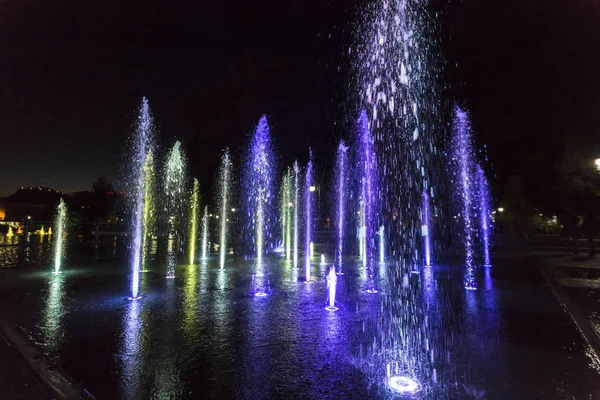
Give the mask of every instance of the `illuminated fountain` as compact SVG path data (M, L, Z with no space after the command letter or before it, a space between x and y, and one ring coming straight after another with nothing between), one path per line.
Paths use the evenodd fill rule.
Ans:
M338 146L335 170L335 181L337 184L336 197L337 195L336 204L337 239L337 272L339 275L343 275L342 263L344 251L344 232L346 215L345 214L347 199L347 177L346 170L348 167L348 154L347 156L348 147L342 139Z
M281 199L280 210L280 220L282 223L282 241L285 254L285 261L291 261L292 239L292 226L293 224L291 210L293 205L292 200L292 173L290 168L288 168L283 178L283 180L280 195Z
M384 265L385 261L385 229L384 225L380 225L378 233L379 247L379 263Z
M142 255L141 272L148 272L148 267L151 247L155 226L155 213L156 209L155 200L155 172L153 152L151 150L147 153L143 169L143 196L144 202L143 207L142 230Z
M478 189L478 204L480 220L480 235L482 242L483 261L484 267L491 267L490 252L490 195L489 186L484 172L482 167L477 165L476 178Z
M208 206L205 206L202 221L202 231L203 229L202 238L202 260L206 260L207 258L208 236L208 226L209 222L208 215Z
M47 235L52 235L52 227L49 227L47 233Z
M305 279L306 283L311 283L311 259L313 251L312 240L312 208L314 187L313 184L313 160L312 149L309 156L309 160L305 174L305 225Z
M321 254L320 259L320 265L323 266L327 265L326 260L325 254Z
M329 305L326 308L326 310L331 311L336 311L339 309L335 305L335 301L337 281L337 275L334 267L332 266L327 276L328 300Z
M9 239L10 238L14 236L13 230L11 226L9 226L8 231L6 235Z
M132 233L131 254L131 266L132 270L131 283L131 295L130 299L134 300L139 298L140 267L142 260L142 244L144 232L143 221L143 214L145 202L145 193L144 189L146 157L151 148L153 128L153 122L148 103L145 97L143 98L137 119L137 126L136 133L133 143L131 162L129 174L132 177L129 186L129 193L131 193L131 229Z
M197 239L198 223L198 217L200 202L200 189L198 180L194 177L193 185L190 202L190 213L189 232L188 236L189 244L189 264L192 265L195 263Z
M227 247L227 229L228 209L230 201L232 173L232 162L228 149L225 149L222 156L219 174L219 197L218 202L221 215L219 253L219 264L221 269L223 269L225 264Z
M429 197L426 191L423 191L422 202L423 200L422 211L422 216L421 233L424 243L424 247L425 267L431 267L431 246L430 211Z
M245 192L243 198L247 200L245 204L247 219L245 226L245 234L247 242L254 244L254 250L256 270L253 280L253 292L255 296L263 296L267 294L269 281L265 273L263 260L267 249L272 246L272 223L275 219L276 200L274 191L275 159L272 147L269 129L265 115L259 121L254 134L251 139L243 179L243 188Z
M375 225L376 227L375 202L377 193L376 170L376 158L373 138L370 131L368 118L366 112L362 111L358 120L357 126L358 130L358 150L357 157L359 170L361 217L362 258L367 276L367 287L366 291L369 293L377 293L374 274L374 246L376 234Z
M466 112L456 106L453 124L453 161L456 165L457 170L458 188L458 194L460 205L461 215L460 215L463 227L463 241L465 253L465 266L464 285L467 290L475 290L477 287L475 276L474 253L474 223L472 214L474 191L476 187L473 181L473 176L472 172L474 167L473 160L470 123Z
M176 141L169 153L167 157L164 175L165 214L167 218L168 245L167 252L167 278L171 279L175 277L175 268L179 251L180 242L182 237L183 219L186 188L186 162L182 150L180 142Z
M57 207L57 212L54 223L56 233L53 237L53 244L54 274L60 274L66 248L67 238L67 212L66 205L62 197Z
M293 263L294 267L298 267L298 255L299 251L298 247L299 241L299 192L299 180L300 170L299 165L297 161L295 161L293 166L294 180L294 199L293 203L294 213L293 225L294 229L293 244Z

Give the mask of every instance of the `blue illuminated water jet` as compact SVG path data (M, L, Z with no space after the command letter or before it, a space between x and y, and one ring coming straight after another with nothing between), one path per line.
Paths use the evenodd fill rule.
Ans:
M480 220L480 234L482 242L483 261L484 267L491 267L490 252L490 195L488 183L482 167L478 165L477 168L476 177L478 188L478 204Z
M422 202L423 200L422 209L422 236L424 244L424 248L425 264L426 267L431 267L431 232L430 225L431 221L430 216L430 206L429 197L426 191L423 191Z
M144 192L144 182L145 178L144 167L146 163L146 157L151 149L153 126L153 120L150 111L147 99L144 97L138 113L136 133L134 137L129 175L131 179L128 190L131 195L130 217L132 234L130 246L131 248L131 299L137 299L139 295L140 266L142 261L142 257L143 215L145 201Z
M305 241L305 281L308 283L312 282L311 277L311 269L312 221L312 209L314 193L310 189L313 185L313 159L312 150L310 150L309 159L305 174Z
M335 170L335 181L337 185L336 192L336 206L337 250L337 272L339 275L343 275L342 263L344 251L344 235L345 221L346 217L345 213L347 201L347 175L346 170L348 167L348 154L347 156L348 147L342 139L338 146Z
M470 124L467 113L456 106L453 124L453 159L457 167L457 174L460 205L464 236L463 241L465 253L465 268L464 285L467 290L475 290L477 287L475 276L474 253L474 225L472 213L475 186L472 177L473 165L472 145L471 141Z
M375 203L377 190L376 165L376 157L374 147L374 141L369 128L369 122L366 112L363 110L360 114L357 124L358 144L357 150L358 150L357 158L359 173L361 214L362 261L367 273L367 292L372 293L377 293L374 273L375 240L377 232L376 227Z

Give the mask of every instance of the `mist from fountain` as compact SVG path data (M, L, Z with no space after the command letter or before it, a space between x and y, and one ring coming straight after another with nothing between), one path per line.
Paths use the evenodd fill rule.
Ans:
M167 218L168 247L167 252L167 278L171 279L175 277L175 267L178 257L183 225L183 218L185 207L186 181L186 162L180 142L176 141L168 154L165 167L164 178L165 214Z

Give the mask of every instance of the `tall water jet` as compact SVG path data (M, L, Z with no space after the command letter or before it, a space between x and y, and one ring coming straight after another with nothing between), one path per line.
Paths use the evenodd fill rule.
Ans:
M465 253L465 268L464 285L467 290L474 290L477 288L475 276L475 266L473 262L474 250L474 224L472 219L472 215L474 182L472 182L473 161L471 137L471 129L469 119L467 113L456 106L453 124L453 160L456 164L457 169L457 173L459 197L464 236L463 241Z
M294 178L294 197L293 206L294 218L293 223L294 227L293 248L293 263L294 267L298 267L298 255L299 251L298 247L299 241L299 198L300 200L299 193L300 188L299 183L300 168L297 160L293 164Z
M143 169L143 207L142 230L142 257L141 272L147 271L149 262L150 250L155 227L155 213L156 209L155 192L155 176L154 157L151 149L147 154Z
M421 228L422 232L422 236L424 244L424 250L425 266L430 268L431 264L431 240L430 217L430 210L429 197L426 191L423 191L422 202L423 200L422 209L422 223Z
M379 244L379 260L380 264L384 264L385 262L385 236L384 238L385 232L385 228L382 224L379 228L378 236Z
M280 195L281 199L280 210L280 219L282 223L282 240L286 261L291 261L292 239L292 227L293 223L291 210L293 205L292 200L292 176L291 169L288 168L283 178Z
M66 227L67 223L67 212L66 205L62 197L57 207L57 212L54 223L55 231L56 233L53 237L53 247L54 269L53 274L59 274L60 272L65 252L67 237L67 231Z
M363 265L366 269L367 275L367 292L372 293L377 293L374 274L374 260L376 229L375 201L377 192L376 169L376 158L373 138L370 131L368 118L366 112L362 111L357 122L358 146L358 152L357 156L359 172L361 212L361 219L362 223L361 230L363 251L362 249Z
M140 267L142 260L143 220L143 213L145 201L145 193L144 189L146 157L151 148L151 144L153 129L153 120L150 111L147 99L143 97L137 120L136 134L133 141L131 169L128 174L133 178L130 182L129 192L132 195L130 199L133 203L130 208L131 212L130 220L132 225L131 262L132 271L131 282L131 299L136 300L139 296Z
M311 190L313 186L313 159L312 150L310 150L309 159L306 170L305 175L305 225L305 278L307 283L312 282L311 277L311 261L312 227L312 206L314 194Z
M207 256L208 238L208 222L209 224L208 215L208 206L205 206L202 221L202 227L203 231L202 236L202 260L206 260Z
M337 282L337 276L334 265L332 266L327 276L328 300L329 305L326 308L326 310L331 311L336 311L339 309L335 305L336 290Z
M175 278L175 268L179 251L180 242L182 235L184 208L186 188L186 161L179 141L177 141L168 154L165 169L164 183L165 205L165 214L167 218L168 234L168 248L167 261L168 265L167 278Z
M227 241L227 228L228 210L231 193L232 167L232 163L228 148L226 148L223 153L221 160L221 164L219 172L219 204L221 220L220 229L219 258L219 264L221 269L223 269L226 261Z
M337 244L337 265L338 269L337 273L341 275L343 274L342 265L344 250L344 244L345 214L347 199L347 177L346 170L348 167L348 157L347 155L348 147L342 139L338 146L337 154L336 158L335 175L334 179L337 184L336 197L337 195L336 204Z
M195 262L197 239L198 223L198 218L200 199L200 189L198 180L194 177L193 185L190 202L190 218L188 239L189 241L189 264L193 265Z
M491 267L490 252L490 195L489 186L483 168L478 165L477 168L476 177L478 189L478 204L480 220L480 234L482 242L483 261L484 267Z
M273 228L272 224L275 219L276 200L273 186L276 171L275 164L275 159L272 147L269 129L266 116L262 116L250 141L243 178L244 198L248 200L245 204L247 219L245 234L248 241L254 244L254 250L256 270L253 290L256 297L266 294L268 290L268 279L265 275L263 261L267 248L272 247L273 242L272 232Z

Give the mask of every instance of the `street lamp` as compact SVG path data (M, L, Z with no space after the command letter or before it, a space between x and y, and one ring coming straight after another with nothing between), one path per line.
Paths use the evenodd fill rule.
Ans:
M231 212L236 212L236 210L237 209L233 208L232 207Z
M310 192L314 192L316 189L316 187L311 185L310 187L309 185L309 190Z
M498 212L502 213L503 211L504 213L504 208L503 207L499 207L498 210Z

